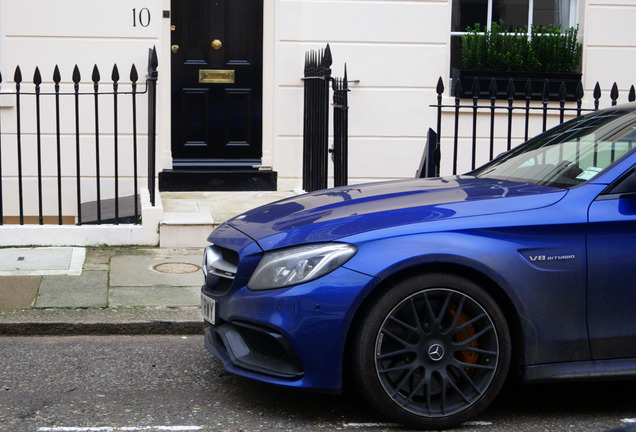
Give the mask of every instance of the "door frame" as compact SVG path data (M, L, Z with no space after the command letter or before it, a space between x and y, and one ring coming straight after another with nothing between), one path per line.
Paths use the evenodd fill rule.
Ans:
M275 101L277 82L276 84L275 66L278 56L276 35L278 34L277 13L278 0L263 0L263 56L262 79L262 153L260 170L273 170L274 147L273 147L276 127L275 122ZM172 131L171 123L172 119L171 110L171 55L170 0L162 0L163 17L159 66L159 102L161 107L157 114L158 130L157 167L157 171L172 169L171 135Z

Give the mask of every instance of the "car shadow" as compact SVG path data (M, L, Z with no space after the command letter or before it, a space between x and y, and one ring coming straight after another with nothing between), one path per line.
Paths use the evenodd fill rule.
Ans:
M554 428L541 429L548 431L566 430L558 425L561 420L567 424L569 419L579 419L590 422L591 428L585 430L606 431L616 428L620 419L636 416L636 394L633 390L636 381L532 384L508 384L489 408L478 417L456 429L463 432L474 431L486 432L495 430L503 424L526 425L542 424L549 420ZM311 428L352 427L358 430L410 430L406 427L395 424L380 415L366 404L363 397L354 390L349 389L340 394L317 393L268 384L233 375L223 371L218 376L222 382L215 384L231 390L231 398L235 404L250 408L252 414L283 424L293 423ZM636 432L629 425L611 432Z

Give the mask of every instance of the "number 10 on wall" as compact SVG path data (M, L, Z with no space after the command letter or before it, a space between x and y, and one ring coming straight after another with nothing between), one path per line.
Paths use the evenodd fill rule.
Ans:
M150 25L151 17L150 10L147 8L143 8L138 10L135 8L132 9L133 21L133 28L138 26L143 27L147 27Z

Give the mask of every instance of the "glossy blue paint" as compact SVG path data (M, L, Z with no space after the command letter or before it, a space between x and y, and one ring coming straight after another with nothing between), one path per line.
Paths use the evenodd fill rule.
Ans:
M344 187L310 193L255 209L228 221L210 235L209 242L238 253L239 262L236 276L229 291L215 295L205 286L202 293L216 299L221 323L245 322L279 333L291 346L303 365L304 375L296 379L286 379L239 367L207 335L206 346L234 373L277 384L324 390L340 389L347 338L357 313L375 290L390 289L392 277L438 269L478 278L484 289L509 309L505 309L511 328L518 322L520 338L512 343L522 349L521 365L527 380L563 379L633 374L636 369L636 268L636 191L612 193L613 189L631 175L636 162L636 153L628 140L636 141L636 107L620 107L591 115L559 128L557 134L540 136L476 172L451 178L398 181ZM268 251L319 242L341 242L355 245L359 251L348 262L322 278L292 287L261 291L248 290L247 282L262 256ZM549 158L570 155L581 138L574 138L558 156L547 151L541 156L535 152L601 121L617 126L598 131L598 141L612 144L597 155L577 155L577 170L560 177L543 175L561 169L558 163L549 163ZM490 168L504 170L509 159L526 152L534 157L516 170L534 177L528 179L489 177ZM615 145L611 143L616 129L627 137Z
M563 196L564 192L557 189L523 183L495 180L482 180L469 177L457 177L445 179L420 179L350 186L311 193L270 204L251 211L232 219L228 223L259 243L265 251L306 242L333 241L344 236L381 229L469 216L521 210L549 205ZM509 198L497 208L491 207L490 200L503 197ZM533 195L535 200L522 199Z
M588 248L588 292L590 341L594 359L604 359L636 357L636 228L636 197L624 198L615 196L608 199L593 202L589 209Z
M273 329L280 333L288 340L302 361L305 372L304 377L298 380L284 380L269 377L266 381L296 387L305 387L320 390L333 390L341 387L342 361L347 333L343 328L347 328L352 318L352 308L343 306L356 304L356 297L360 289L368 285L376 285L377 281L369 276L343 268L339 268L328 275L314 282L290 288L270 291L254 292L245 287L239 289L224 297L219 297L219 318L228 322L239 320Z

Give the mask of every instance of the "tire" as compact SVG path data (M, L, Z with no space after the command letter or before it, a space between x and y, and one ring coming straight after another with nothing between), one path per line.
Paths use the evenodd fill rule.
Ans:
M353 341L353 369L358 388L361 393L374 408L390 419L416 428L437 429L449 428L460 424L482 412L496 397L506 380L511 356L511 341L505 318L497 304L482 288L468 280L449 274L427 274L402 281L383 293L365 309L359 321Z

